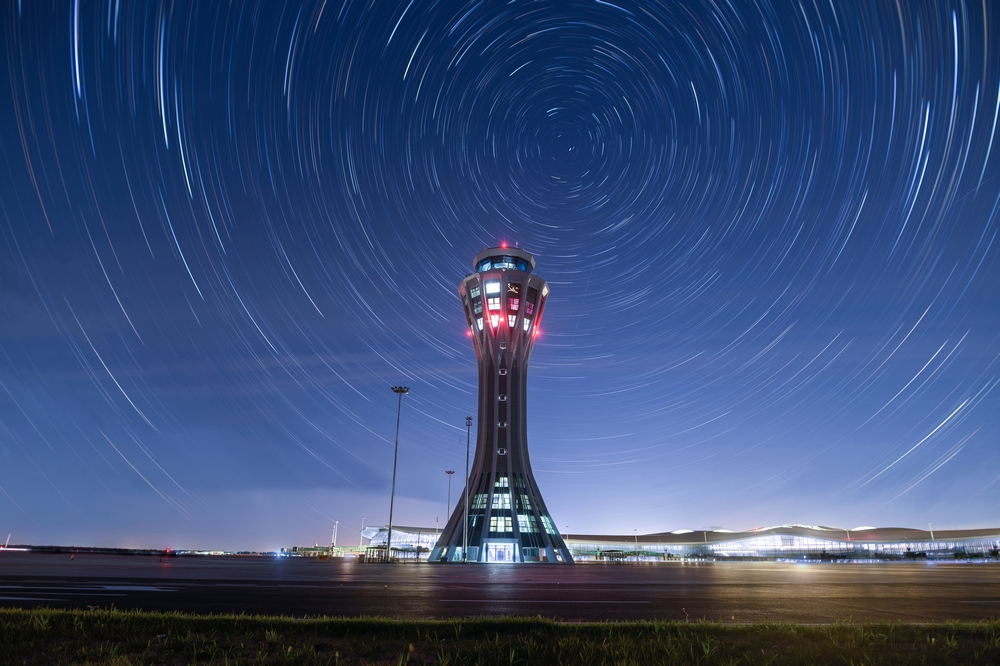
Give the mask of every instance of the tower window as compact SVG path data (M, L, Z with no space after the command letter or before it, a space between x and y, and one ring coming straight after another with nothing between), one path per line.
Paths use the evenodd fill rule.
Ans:
M505 421L499 421L498 423L498 427L501 428L506 428L507 426L507 422Z
M498 451L498 455L503 456L506 454L506 449L504 448L499 448Z
M507 347L507 343L505 342L500 342L500 348L501 350L505 350Z
M518 514L518 519L519 531L526 533L531 532L538 532L537 522L534 515L530 515Z
M493 495L492 504L492 509L511 509L510 495L506 493L498 493Z
M517 315L509 315L508 318L508 326L511 328L515 328L516 324Z
M509 481L508 477L504 476L500 476L495 480L494 486L498 488L505 488L509 487Z
M525 312L526 316L531 316L534 312L534 302L528 301L525 305Z
M491 516L490 521L490 532L498 533L501 532L512 532L512 518L509 516Z
M499 315L490 315L490 321L493 328L497 327L499 323Z
M505 401L508 399L507 398L506 394L502 394L498 395L498 400L501 401Z
M483 308L481 300L475 300L473 303L473 309L475 314L482 314Z
M487 306L489 310L494 311L500 310L500 297L498 296L493 297L488 295L487 300Z
M485 282L485 292L488 296L491 295L500 295L500 282L495 282Z
M470 297L474 298L474 299L479 297L480 295L480 287L476 286L470 289L469 293Z
M523 329L526 333L529 330L530 326L530 320L526 317L523 321Z
M519 307L520 299L515 297L508 297L508 310L512 312L517 312Z
M484 318L480 317L476 319L476 324L479 331L483 331L484 321L483 319Z
M542 516L542 522L545 528L547 533L552 534L558 534L554 524L549 516Z
M507 373L507 369L505 368L500 368L499 370L499 374L502 375L506 375Z

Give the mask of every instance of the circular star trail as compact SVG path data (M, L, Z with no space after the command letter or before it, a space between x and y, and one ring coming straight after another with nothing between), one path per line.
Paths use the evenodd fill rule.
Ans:
M985 526L1000 495L997 242L999 189L1000 13L987 2L402 2L109 3L7 3L2 20L0 254L0 526L31 540L272 548L326 538L329 525L380 524L387 518L396 382L412 387L402 404L399 523L426 525L446 517L444 472L464 459L464 415L474 412L477 377L456 290L477 251L506 242L531 251L552 291L529 376L529 441L537 477L556 520L593 533L775 523Z

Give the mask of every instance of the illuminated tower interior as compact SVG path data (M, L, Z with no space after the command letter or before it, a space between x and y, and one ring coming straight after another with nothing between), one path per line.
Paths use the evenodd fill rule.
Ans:
M532 474L527 445L527 373L530 356L549 290L545 280L534 274L535 258L518 248L490 248L476 255L473 265L475 272L464 279L458 288L477 358L479 387L475 454L467 481L468 503L466 523L466 490L462 494L429 559L433 562L524 562L573 563L571 556L546 507Z

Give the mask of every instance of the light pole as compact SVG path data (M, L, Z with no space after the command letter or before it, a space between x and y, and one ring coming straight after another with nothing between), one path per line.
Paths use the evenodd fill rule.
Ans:
M363 516L361 520L361 531L359 537L359 549L363 547L363 532L365 528L364 524L365 522L366 517Z
M463 562L467 563L468 537L469 491L469 461L471 433L471 427L473 420L472 416L466 416L467 434L467 440L466 463L465 474L466 482L464 496L463 546L462 556Z
M934 541L934 536L932 528L932 522L927 522L931 541Z
M451 510L450 507L450 495L452 475L456 472L453 470L445 470L448 480L447 502L445 516L449 515Z
M331 549L331 555L332 553L332 549L336 548L337 535L339 526L339 521L335 521L335 525L333 529Z
M401 407L401 400L403 395L408 393L409 388L404 386L393 386L391 390L398 395L397 416L393 469L391 489L390 509L386 549L386 562L391 561L391 544L392 526L394 502L394 494L398 454L398 441Z

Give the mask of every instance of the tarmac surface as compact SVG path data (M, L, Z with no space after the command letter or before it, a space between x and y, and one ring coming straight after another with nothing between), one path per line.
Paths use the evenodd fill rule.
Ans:
M915 622L1000 618L1000 564L940 563L808 564L761 562L542 565L478 564L470 565L360 564L348 559L330 559L227 556L169 557L80 554L46 554L0 551L0 607L103 608L306 616L389 616L415 619L487 616L540 616L570 621L672 620L701 619L729 622L791 621L813 623L873 619Z

